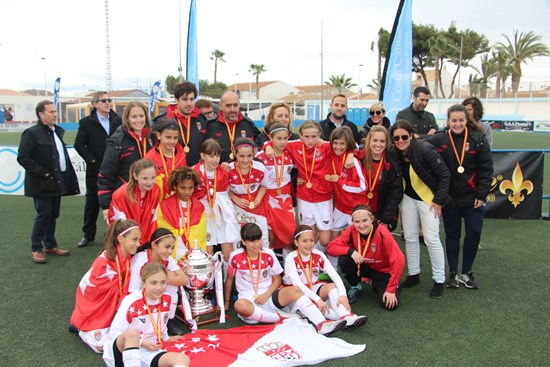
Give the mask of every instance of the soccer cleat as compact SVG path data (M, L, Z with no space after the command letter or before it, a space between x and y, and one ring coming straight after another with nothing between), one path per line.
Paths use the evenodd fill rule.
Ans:
M350 304L352 304L358 301L359 296L361 292L361 288L360 285L355 285L357 286L352 286L348 292L348 300Z
M430 293L430 297L435 299L439 299L442 297L444 290L444 283L435 283L434 281L434 285L431 292Z
M327 320L321 323L317 328L317 330L319 334L327 336L343 329L346 327L346 323L345 319L340 319L342 320Z
M461 283L467 288L470 289L478 289L479 287L477 282L476 282L472 272L471 271L465 274L461 274L458 280Z
M409 288L418 284L419 284L420 279L419 278L419 274L414 274L416 275L411 275L407 276L406 280L399 284L400 288Z
M450 272L449 280L448 280L445 285L448 288L459 288L460 284L459 282L458 275L455 273Z
M346 324L345 329L349 329L356 328L363 325L367 323L368 319L366 316L359 316L357 315L354 314L346 316L343 318L346 322Z

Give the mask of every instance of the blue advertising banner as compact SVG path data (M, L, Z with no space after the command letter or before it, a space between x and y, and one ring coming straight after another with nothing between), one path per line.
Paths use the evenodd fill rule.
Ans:
M187 47L186 72L186 80L187 80L195 84L198 92L196 98L200 94L199 87L198 59L197 30L196 5L196 0L191 0L189 16L188 30Z
M57 111L59 108L59 100L60 82L60 77L59 77L55 80L54 87L54 104Z
M149 109L149 113L151 116L154 112L156 102L160 86L161 81L158 81L154 83L151 90L150 101Z

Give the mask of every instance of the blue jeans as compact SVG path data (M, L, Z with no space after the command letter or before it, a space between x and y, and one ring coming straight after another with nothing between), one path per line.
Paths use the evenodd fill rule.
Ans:
M484 217L486 210L486 205L476 208L472 206L466 207L456 207L451 205L443 207L442 212L446 237L445 238L447 258L450 273L458 273L458 259L460 251L460 243L462 218L464 218L465 230L465 236L463 246L462 275L471 271L476 256L482 230Z
M32 248L32 252L38 252L43 250L43 247L49 249L57 247L57 242L55 236L56 224L56 220L59 216L60 212L60 208L61 196L51 196L53 197L34 198L34 203L36 214L31 236Z

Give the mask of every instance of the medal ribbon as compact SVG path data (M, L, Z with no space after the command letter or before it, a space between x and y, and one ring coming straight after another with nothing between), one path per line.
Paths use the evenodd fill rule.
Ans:
M123 285L126 284L130 271L129 270L130 262L128 257L125 261L126 265L126 270L124 278L124 280L122 280L121 272L121 268L120 264L119 255L118 250L115 259L115 260L117 267L117 275L119 286L119 296L122 297L123 293Z
M282 184L284 172L285 162L284 160L285 158L284 150L281 157L281 163L279 172L278 173L277 166L277 157L274 157L274 163L275 175L277 186L280 190Z
M382 156L382 157L377 168L374 178L371 178L371 176L372 170L369 170L368 175L368 182L369 192L373 192L377 182L378 182L379 176L381 172L381 168L384 164L384 156Z
M309 175L308 173L306 161L305 150L305 146L302 142L302 155L304 164L304 168L307 182L310 182L313 175L313 173L315 162L315 158L317 150L317 145L315 146L312 158L312 160L311 171Z
M137 144L138 150L139 150L140 158L144 158L147 152L146 142L147 140L146 138L142 137L139 137L134 133L129 134L133 137ZM141 142L140 139L141 138L141 139L143 143L143 149L140 145Z
M257 294L259 287L260 280L261 266L261 258L262 254L261 249L258 256L258 259L257 279L255 282L254 279L252 265L251 260L247 252L246 253L247 260L251 279L255 295L257 295Z
M312 268L313 270L313 265L312 258L313 258L312 254L310 254L309 267L309 277L307 276L305 268L299 250L297 252L299 262L302 269L306 277L307 283L306 285L311 289L313 284L313 273Z
M249 168L248 177L248 184L245 184L242 174L238 165L238 163L234 165L240 178L242 184L246 189L249 202L253 202L252 197L250 193L250 174L252 169L251 165Z
M332 164L334 175L339 176L339 174L337 172L334 162L334 160L332 160ZM347 156L347 152L346 154L343 154L342 159L341 166L343 170L345 160Z
M207 193L207 198L211 211L213 211L217 193L217 168L214 172L214 178L213 193L214 194L210 195L210 189L213 186L209 186L209 180L207 176L206 167L207 166L202 166L204 167L205 177L205 185Z
M167 179L169 175L174 169L175 167L175 150L173 147L172 152L172 167L171 171L168 171L165 160L163 150L162 152L162 147L159 146L159 151L164 169L164 172Z
M357 238L358 244L358 251L362 258L364 258L370 246L372 236L374 227L371 223L371 228L368 236L366 242L365 246L363 250L361 250L362 245L361 244L361 235L358 231L358 240ZM358 276L360 276L360 264L357 264L357 268Z
M462 147L462 150L460 159L454 142L451 131L449 128L448 132L450 140L455 156L456 157L460 167L461 166L464 160L465 152L468 136L468 130L469 129L465 128L464 139Z
M181 237L182 233L184 235L186 239L185 244L189 252L190 250L190 241L189 237L190 233L190 210L191 204L189 199L186 203L187 215L187 221L185 221L185 218L183 214L182 207L181 203L178 203L178 205L180 213L181 224L178 233Z
M181 135L184 146L188 146L190 139L190 132L191 118L189 115L187 118L187 125L186 129L187 134L185 136L183 133L182 124L180 118L182 119L186 117L182 115L181 115L177 109L175 113L175 114L177 118L179 123L178 123L180 131L180 135Z
M157 337L158 344L162 344L161 331L161 315L160 306L161 308L160 302L157 309L157 319L156 324L154 318L147 302L145 294L145 290L143 290L143 299L146 306L149 317L154 330Z
M231 148L231 152L235 151L234 150L234 139L236 131L236 125L235 123L232 129L228 126L230 125L226 120L224 116L224 123L226 127L230 141Z

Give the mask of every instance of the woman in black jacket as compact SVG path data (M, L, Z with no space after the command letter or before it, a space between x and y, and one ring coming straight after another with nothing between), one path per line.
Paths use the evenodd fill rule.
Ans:
M367 187L366 193L369 206L380 224L388 228L391 232L397 226L399 204L402 200L403 194L402 178L400 166L395 158L392 154L387 154L387 150L389 145L389 136L385 127L381 126L373 126L366 137L364 144L363 172L365 176Z
M111 136L107 141L106 146L106 150L100 167L98 179L98 191L100 206L103 210L103 214L105 221L111 201L112 194L121 186L128 181L129 175L129 168L134 162L145 157L147 151L151 149L152 145L150 139L150 120L147 107L144 103L137 101L131 101L125 108L122 115L122 125Z
M386 112L384 102L377 102L370 106L369 113L370 117L366 120L362 129L359 133L359 135L362 142L364 138L365 139L372 127L377 126L382 126L386 129L390 129L390 121L385 115Z
M442 208L449 200L448 194L451 176L444 162L433 146L423 141L415 139L412 125L407 120L397 120L390 130L396 156L400 163L404 182L404 193L400 208L406 247L408 270L408 278L399 286L406 288L419 284L420 262L419 229L421 224L432 267L432 274L434 285L430 294L431 298L440 298L444 292L445 274L445 264L444 253L439 234L439 220Z
M445 231L446 254L450 273L449 279L445 285L449 288L458 288L461 284L470 289L477 289L478 285L472 273L472 267L475 259L483 225L486 198L489 193L492 180L493 166L490 146L483 134L483 129L471 119L464 105L453 105L448 110L447 129L443 132L429 137L428 141L435 146L451 172L451 181L449 195L451 199L451 203L443 208L442 212ZM458 261L460 249L461 227L462 218L464 218L465 233L461 274L458 277Z

